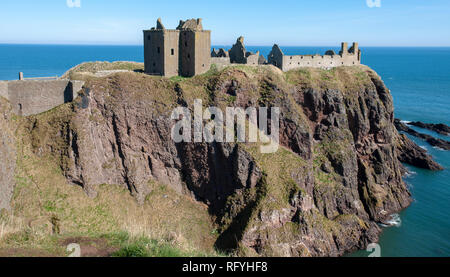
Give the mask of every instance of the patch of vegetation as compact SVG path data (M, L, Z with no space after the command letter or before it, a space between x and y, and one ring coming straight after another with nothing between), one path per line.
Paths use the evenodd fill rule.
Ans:
M138 72L143 72L144 68L144 63L130 62L119 61L115 62L88 62L80 64L69 70L61 78L67 78L71 79L76 76L77 73L90 73L94 74L101 71L124 70Z
M198 256L196 255L192 255L192 253L186 253L168 243L161 243L156 240L152 240L147 238L138 238L126 243L121 249L111 255L114 257L181 257ZM203 256L205 255L198 255Z

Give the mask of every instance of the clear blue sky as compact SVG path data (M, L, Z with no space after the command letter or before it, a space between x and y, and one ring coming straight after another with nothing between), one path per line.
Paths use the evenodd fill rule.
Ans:
M179 19L198 17L204 18L204 28L212 30L212 44L217 45L231 45L239 35L245 36L247 45L270 45L278 43L284 46L327 46L336 45L342 41L358 41L363 46L450 46L450 0L380 0L381 7L369 8L365 0L228 0L224 1L198 0L81 0L81 8L69 8L66 0L1 0L0 13L0 43L96 44L126 44L137 45L142 44L142 30L154 26L157 18L161 16L167 28L176 28Z

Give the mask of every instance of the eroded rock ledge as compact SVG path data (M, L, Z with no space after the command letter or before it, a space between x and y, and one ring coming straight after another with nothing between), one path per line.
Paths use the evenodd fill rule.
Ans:
M441 123L439 124L431 124L420 122L411 122L409 124L414 126L430 130L438 133L443 135L447 135L447 137L450 133L450 126Z
M396 128L400 131L405 132L411 135L426 141L428 143L433 146L440 148L444 150L450 150L450 142L442 139L436 138L430 135L424 134L416 131L409 127L400 120L399 119L395 119L395 124Z

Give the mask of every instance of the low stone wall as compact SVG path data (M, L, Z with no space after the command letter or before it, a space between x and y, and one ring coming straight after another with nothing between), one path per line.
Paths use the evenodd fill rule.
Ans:
M14 137L14 133L9 123L11 114L10 111L10 104L5 100L0 98L0 146L0 214L3 209L10 210L10 202L13 195L15 184L16 154L16 142ZM1 82L0 86L4 87L5 82Z
M246 59L247 61L247 65L258 65L259 63L259 54L253 54L249 55Z
M39 81L31 80L29 81L11 81L7 83L7 98L10 102L14 113L20 115L27 116L41 113L52 109L59 105L72 101L76 98L84 83L80 81L60 80Z
M225 67L230 65L230 58L228 57L212 57L211 60L211 64L214 64L219 68Z
M9 98L8 91L8 82L4 81L0 81L0 96L7 99Z

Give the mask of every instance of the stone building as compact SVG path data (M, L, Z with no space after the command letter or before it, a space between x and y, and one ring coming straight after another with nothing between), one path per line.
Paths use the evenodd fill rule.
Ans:
M204 73L210 69L211 61L211 31L207 30L203 30L202 19L192 19L185 21L180 21L179 26L174 30L170 30L165 28L159 18L155 27L150 30L144 30L144 51L145 73L153 75L157 75L170 77L179 75L189 77Z
M358 43L353 43L352 47L348 50L348 43L343 42L341 46L341 50L338 55L332 50L326 51L325 55L292 55L294 56L285 55L278 45L274 45L271 52L268 57L268 63L273 65L279 68L283 71L287 71L298 68L306 67L327 68L331 68L341 66L349 66L361 64L361 52L359 49Z

